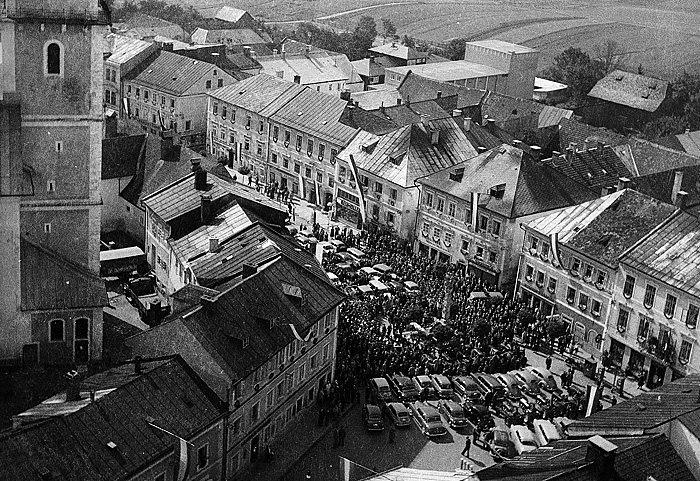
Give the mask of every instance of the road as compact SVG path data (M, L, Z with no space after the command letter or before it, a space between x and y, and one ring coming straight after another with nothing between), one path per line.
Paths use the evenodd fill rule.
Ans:
M351 9L327 15L314 18L310 20L301 20L279 21L268 21L267 24L284 25L290 25L312 21L320 21L334 19L343 16L362 12L379 8L394 7L394 6L411 5L421 4L425 2L411 1L413 2L392 2L374 5Z

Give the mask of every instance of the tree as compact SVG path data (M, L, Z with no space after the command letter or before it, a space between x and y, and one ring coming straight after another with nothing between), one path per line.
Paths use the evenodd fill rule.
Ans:
M605 75L606 75L615 70L622 67L629 58L629 54L623 52L620 46L614 40L608 40L603 43L595 47L595 60L601 64L601 67Z
M568 328L568 324L558 318L553 317L548 320L546 327L546 331L550 340L556 339L566 335Z
M414 48L415 46L415 41L413 38L406 35L405 34L401 42L404 46L406 46L410 48Z
M381 19L385 37L393 37L397 34L397 30L395 26L391 20L386 18Z
M579 48L570 47L554 58L553 64L543 72L544 76L552 80L568 85L569 91L576 102L581 102L597 82L605 76L603 65L598 61L593 59Z
M451 60L463 60L465 55L466 39L462 38L454 39L450 40L447 45L443 51L443 55Z
M682 133L689 128L689 125L685 118L681 116L663 116L648 122L642 129L642 133L643 137L651 141L655 141L661 138Z

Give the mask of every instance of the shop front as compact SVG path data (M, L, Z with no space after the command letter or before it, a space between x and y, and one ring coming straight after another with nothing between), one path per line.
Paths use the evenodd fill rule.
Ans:
M355 196L339 188L335 204L335 212L337 220L353 228L362 229L362 222L358 197Z
M497 286L499 280L500 272L494 269L477 258L475 257L468 261L467 273L468 273L490 285Z
M539 293L523 285L521 288L521 293L522 299L526 306L534 310L537 310L547 316L554 314L554 305L552 301L546 298Z

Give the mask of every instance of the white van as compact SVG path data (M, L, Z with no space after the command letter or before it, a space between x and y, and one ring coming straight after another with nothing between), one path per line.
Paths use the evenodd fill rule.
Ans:
M539 447L545 446L549 444L553 441L561 439L561 436L555 425L551 422L547 420L538 419L533 421L533 425L535 440Z

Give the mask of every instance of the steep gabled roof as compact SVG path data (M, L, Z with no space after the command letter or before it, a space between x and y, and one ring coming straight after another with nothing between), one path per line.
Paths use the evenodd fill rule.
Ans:
M460 199L468 199L472 192L481 193L479 206L500 214L508 218L514 218L547 211L571 205L594 197L594 193L540 162L524 157L523 151L509 145L502 145L496 148L460 163L454 166L418 180L420 183ZM503 196L499 198L488 195L491 189L504 183L505 189ZM460 182L451 179L453 172L457 169L464 169Z
M623 71L618 69L613 71L597 82L587 96L629 107L649 112L655 112L666 98L669 82L655 78Z
M268 115L274 112L295 96L301 93L305 88L294 83L285 81L263 73L237 83L214 90L208 93L211 97L261 115Z
M247 11L229 6L228 5L224 5L217 11L214 17L215 19L228 22L236 23L244 16L248 13Z
M516 119L529 116L533 116L537 118L536 127L540 129L557 125L563 119L570 119L573 115L573 111L545 105L541 104L530 99L517 98L491 91L487 91L481 102L481 109L482 117L492 119L499 123L507 122Z
M343 112L339 120L343 124L354 129L359 129L377 135L383 135L393 131L399 127L396 123L380 115L378 111L368 111L362 108L348 105Z
M687 153L678 151L658 144L641 139L635 138L629 138L624 144L615 146L616 153L625 165L634 164L637 175L641 176L683 167L687 166L700 165L700 157L696 157Z
M674 202L673 196L678 172L683 176L678 189L684 191L688 194L685 200L684 210L696 214L700 214L700 165L693 165L638 177L632 179L633 184L635 189L659 200L670 203Z
M120 64L127 62L137 55L148 50L155 50L156 48L153 43L113 33L109 33L105 37L106 52L110 55L105 60L115 63Z
M339 54L332 56L324 51L316 51L311 53L289 54L282 55L276 54L257 57L257 61L262 65L264 72L270 75L282 75L285 80L289 82L294 81L295 76L299 76L301 85L323 84L332 82L351 82L352 69L342 69L339 60ZM329 93L328 87L323 85L321 92ZM337 94L337 86L332 84L333 90L332 94Z
M483 98L486 94L485 90L472 89L426 78L409 71L403 79L397 88L405 101L417 102L424 100L436 99L438 97L437 92L441 92L441 96L447 96L458 95L457 108L475 107L480 105Z
M560 155L544 160L547 164L555 168L574 180L593 189L598 189L615 186L621 177L629 178L633 176L633 172L629 170L626 164L618 156L616 152L611 146L604 144L585 144L574 147Z
M37 241L23 235L20 238L21 282L21 307L22 311L45 310L55 310L85 308L97 308L109 305L107 294L104 281L84 267L43 246Z
M5 432L0 439L0 470L4 479L45 480L47 472L51 479L78 481L90 479L128 480L138 475L144 467L155 463L172 453L176 442L172 436L150 426L146 418L152 418L154 425L190 441L194 436L221 419L226 410L216 396L180 357L153 361L145 360L141 362L142 374L134 374L134 364L123 365L90 377L82 383L81 400L65 402L65 392L18 416L18 418L49 418L49 420L13 431ZM96 398L91 402L89 391L96 391ZM110 449L108 443L114 443L117 447Z
M426 58L430 55L426 52L418 52L415 48L393 43L389 44L386 44L370 48L369 51L382 55L396 58L404 60L413 60Z
M217 68L214 64L192 59L172 52L160 50L154 57L151 63L147 62L127 75L124 79L160 90L177 96L183 94L204 77L209 75L211 71Z

